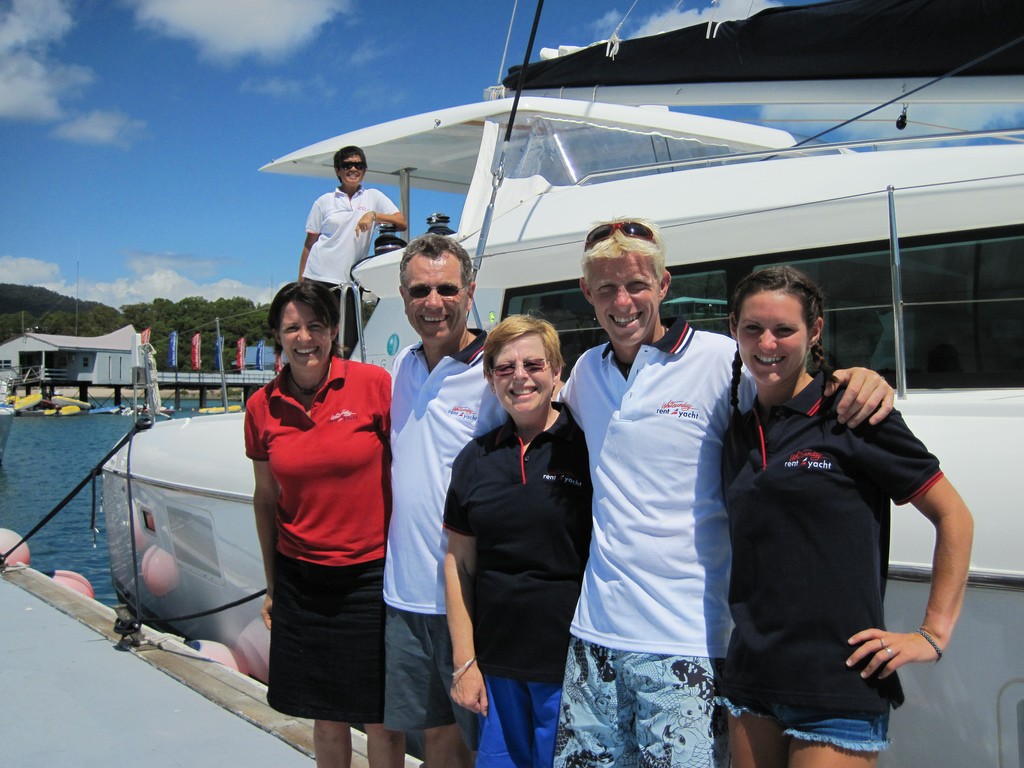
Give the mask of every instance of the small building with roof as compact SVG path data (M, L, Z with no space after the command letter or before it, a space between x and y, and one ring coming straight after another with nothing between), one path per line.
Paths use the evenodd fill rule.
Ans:
M34 333L26 333L0 345L0 376L9 380L12 388L25 387L26 394L35 386L51 390L55 387L78 387L83 394L91 386L114 387L131 386L133 382L133 343L136 338L136 331L130 324L109 334L95 337L87 337Z

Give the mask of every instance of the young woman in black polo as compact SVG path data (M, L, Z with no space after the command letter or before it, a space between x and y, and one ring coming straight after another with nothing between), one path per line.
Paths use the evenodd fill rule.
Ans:
M723 476L733 553L729 604L735 624L719 689L729 709L733 765L737 768L871 768L886 745L889 710L904 700L896 672L904 664L939 660L952 635L964 595L973 531L972 515L939 466L895 410L881 423L849 429L838 423L834 408L842 392L835 393L821 340L824 307L821 292L807 276L790 267L772 267L746 276L734 292L729 325L738 345L733 387L734 415L723 454ZM931 592L921 625L908 631L886 630L882 602L890 501L914 504L936 527ZM744 367L758 386L753 409L741 414L736 393ZM818 370L813 374L806 369L809 356Z

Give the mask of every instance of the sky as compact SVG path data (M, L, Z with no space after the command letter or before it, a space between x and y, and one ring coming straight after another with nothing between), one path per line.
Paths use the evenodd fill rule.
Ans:
M511 0L393 0L387 4L365 0L0 0L0 282L35 285L115 307L162 298L242 296L265 303L282 283L295 278L308 211L315 198L332 187L326 179L259 173L259 167L292 151L348 131L429 110L478 101L525 52L536 4ZM617 33L624 39L713 19L741 18L779 1L733 0L548 0L544 5L533 60L541 46L585 45ZM439 209L458 221L462 198L437 194L419 198L413 193L409 235L423 233L427 215ZM397 203L397 188L381 187Z

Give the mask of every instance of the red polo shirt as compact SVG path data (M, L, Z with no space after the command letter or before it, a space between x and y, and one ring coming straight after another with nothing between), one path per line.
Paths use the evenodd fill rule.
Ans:
M334 358L327 383L318 392L308 415L299 402L281 388L288 369L251 397L246 406L245 431L246 455L254 461L269 461L271 471L281 490L277 509L278 551L288 557L336 567L383 559L391 505L389 436L391 387L389 374L380 367Z

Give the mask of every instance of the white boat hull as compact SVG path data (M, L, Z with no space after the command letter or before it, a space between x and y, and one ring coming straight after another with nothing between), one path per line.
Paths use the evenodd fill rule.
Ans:
M132 608L138 603L145 623L214 609L264 590L265 580L252 509L252 468L243 450L242 413L161 422L139 435L103 467L103 497L113 582L119 598ZM240 670L265 681L269 638L259 615L262 599L258 597L236 607L199 618L167 622L174 631L191 639L214 640L230 648Z

